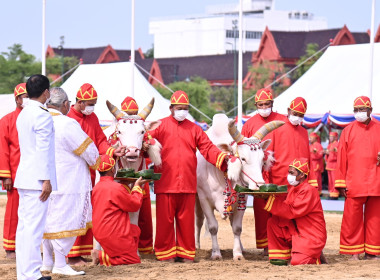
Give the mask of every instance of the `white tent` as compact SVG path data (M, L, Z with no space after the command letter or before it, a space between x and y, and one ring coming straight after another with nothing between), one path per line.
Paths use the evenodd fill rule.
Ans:
M370 50L370 44L355 44L357 45L333 46L329 47L320 59L298 80L294 84L278 97L274 100L274 111L285 114L290 103L293 99L299 96L304 97L308 105L306 114L317 114L319 115L331 112L331 114L353 114L353 102L356 97L363 95L369 96ZM374 47L373 91L372 101L373 113L380 113L380 43L376 43Z
M15 110L16 109L16 105L15 101L14 94L0 94L0 119L7 114Z
M95 107L95 112L101 122L112 120L113 117L106 106L106 100L108 100L120 109L121 103L126 96L131 96L129 83L131 67L130 62L122 62L118 63L98 64L92 64L80 65L76 71L71 76L62 86L68 95L71 101L75 103L76 94L81 85L85 83L89 83L93 85L98 94L98 101ZM167 117L170 113L169 109L170 101L164 98L144 77L135 66L134 81L134 97L138 105L140 110L148 104L153 96L155 99L154 107L147 120L155 120ZM190 115L189 119L193 120Z

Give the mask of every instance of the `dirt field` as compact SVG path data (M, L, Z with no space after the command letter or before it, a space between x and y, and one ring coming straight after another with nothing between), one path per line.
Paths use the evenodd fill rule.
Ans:
M380 261L363 261L356 262L348 261L346 257L338 255L339 241L339 234L342 214L325 213L328 233L327 243L324 251L329 263L325 265L310 265L291 267L282 267L274 266L268 263L268 258L261 255L261 251L255 249L254 238L254 221L252 208L248 208L245 215L242 238L243 245L245 249L245 260L236 262L232 260L232 251L233 237L228 221L220 221L219 237L219 243L222 250L223 261L210 261L211 238L202 238L201 243L202 249L197 251L195 264L165 263L156 261L152 255L142 257L142 263L137 265L110 267L105 267L89 265L79 268L86 271L86 275L74 277L76 279L163 279L167 280L178 279L189 279L193 280L200 279L253 279L257 278L266 279L380 279ZM1 250L0 257L0 279L16 279L15 262L5 259L5 253ZM6 196L0 195L0 213L2 226L6 200ZM54 279L68 279L71 277L52 275Z

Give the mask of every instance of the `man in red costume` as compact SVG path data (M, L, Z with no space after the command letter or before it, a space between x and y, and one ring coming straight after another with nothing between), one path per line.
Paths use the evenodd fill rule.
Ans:
M176 91L171 98L171 103L170 107L171 115L161 120L162 122L158 128L150 132L151 136L159 141L162 146L161 154L162 162L162 168L155 167L156 172L162 173L161 179L155 182L156 204L156 228L155 253L158 260L166 260L172 263L177 256L177 260L187 262L193 262L195 255L194 217L196 190L196 168L197 164L196 153L197 149L211 163L221 170L226 170L227 164L225 161L227 154L219 150L209 139L199 126L186 119L189 108L189 100L187 94L182 91Z
M300 97L296 97L290 104L288 111L288 118L285 122L285 124L271 133L272 142L266 150L274 152L275 163L273 165L269 173L269 182L279 185L284 185L288 184L286 178L288 171L288 164L296 158L305 158L310 159L309 142L307 130L301 126L304 115L307 109L307 104L304 98ZM310 180L315 178L309 178L309 182L313 186L317 187L317 180Z
M13 188L13 184L15 179L17 169L20 159L20 153L18 137L18 133L16 127L16 120L23 107L24 98L29 98L26 89L26 83L21 83L15 87L14 92L16 105L16 109L2 118L0 122L0 178L3 182L3 189L7 190L7 201L4 220L3 241L3 247L6 251L6 257L13 259L15 258L15 240L18 221L18 213L19 197L17 189Z
M325 159L326 161L326 169L328 173L328 185L329 195L330 199L338 199L339 195L339 191L334 187L335 179L335 173L337 162L338 140L338 133L333 131L329 133L329 144L325 153L326 153Z
M138 225L141 231L138 248L140 254L153 254L153 224L152 219L151 204L149 183L146 183L143 190L143 201L140 210L139 214ZM121 104L121 110L129 115L137 115L139 108L134 98L127 96ZM143 151L146 144L144 142L143 147ZM146 157L146 161L150 160Z
M365 96L360 96L354 100L354 115L356 120L347 126L342 132L339 143L335 186L342 195L346 196L341 230L340 245L340 253L352 255L352 259L359 260L359 254L364 253L366 259L378 258L380 254L380 213L379 209L380 201L380 123L373 121L370 116L372 109L371 102L369 98Z
M102 155L100 164L98 170L101 176L100 180L96 185L92 193L93 213L93 232L96 239L105 251L96 250L92 250L93 264L99 264L109 266L140 263L140 260L137 254L140 231L139 227L130 223L129 212L136 212L141 206L143 198L141 186L146 182L140 178L136 182L130 193L123 185L114 181L115 169L115 160L111 157L107 155Z
M310 160L311 158L310 167L311 168L310 172L313 178L316 178L318 187L318 190L321 195L322 191L322 173L324 169L323 152L323 148L319 141L319 139L320 139L318 134L314 132L313 132L309 134L310 140Z
M272 121L276 120L285 121L287 120L286 116L280 114L272 111L273 105L273 97L272 92L268 89L264 88L257 91L255 97L255 104L257 108L258 113L252 117L244 124L241 132L245 137L249 137L253 136L255 132L265 124ZM257 249L264 249L264 254L267 254L268 247L267 230L267 221L269 217L269 213L263 209L266 202L264 199L259 198L255 197L253 207L255 219L256 245ZM271 139L272 132L270 133L262 140ZM270 183L265 173L264 172L264 178L267 183Z
M110 156L123 156L125 152L125 147L120 147L115 150L107 143L107 139L101 127L100 126L98 118L94 112L94 109L97 102L97 93L91 84L85 83L79 89L76 96L76 102L71 108L67 116L77 120L83 131L89 136L89 140L92 140L101 154L106 154ZM77 239L68 255L70 265L81 265L85 263L81 256L86 255L90 255L93 248L93 238L92 229L89 229L86 235L80 236ZM92 184L94 187L96 174L95 171L90 169ZM83 150L92 142L86 140L83 144Z
M276 264L286 264L290 258L292 265L313 264L321 264L320 259L327 237L326 226L321 203L318 192L316 188L307 183L307 176L309 172L308 159L304 158L299 158L290 163L288 170L287 180L289 184L287 197L285 201L273 195L269 197L264 209L276 216L283 218L283 225L279 225L276 219L272 217L268 220L268 227L269 257L271 263Z

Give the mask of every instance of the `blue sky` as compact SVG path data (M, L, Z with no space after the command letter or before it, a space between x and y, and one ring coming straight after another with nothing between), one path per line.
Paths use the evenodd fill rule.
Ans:
M56 47L60 43L59 36L65 36L65 47L72 48L103 46L110 44L117 49L130 49L130 21L131 15L130 8L131 0L47 0L46 33L46 43ZM7 48L15 43L19 43L23 45L24 50L35 55L39 60L41 56L41 30L42 0L13 0L11 1L2 1L1 7L2 13L0 20L0 52L7 51ZM329 28L342 27L345 23L351 31L364 32L371 27L371 0L275 0L276 10L306 10L319 17L327 18ZM205 14L206 5L239 3L238 0L155 0L146 1L142 0L136 0L136 28L135 47L141 47L144 52L153 45L153 38L148 29L149 19L158 17ZM376 13L375 30L380 24L380 4L378 0L375 8Z

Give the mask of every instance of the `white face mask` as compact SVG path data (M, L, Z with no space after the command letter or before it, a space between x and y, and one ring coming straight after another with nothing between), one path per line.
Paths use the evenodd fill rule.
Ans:
M302 124L303 120L303 118L301 117L296 116L292 115L291 114L288 118L292 125L296 126Z
M296 180L296 176L294 175L288 174L287 177L287 179L290 185L295 186L299 184L299 181Z
M354 114L355 119L359 122L365 123L364 122L368 120L367 112L358 112Z
M189 111L187 110L175 110L174 113L174 117L176 120L181 122L181 121L185 120L187 116Z
M95 106L86 106L84 110L80 111L85 115L89 115L93 113L94 111Z
M22 101L23 103L21 105L23 108L28 105L29 101L29 98L23 98Z
M265 118L269 116L271 114L272 110L272 108L267 108L265 109L258 109L258 113L263 117Z

